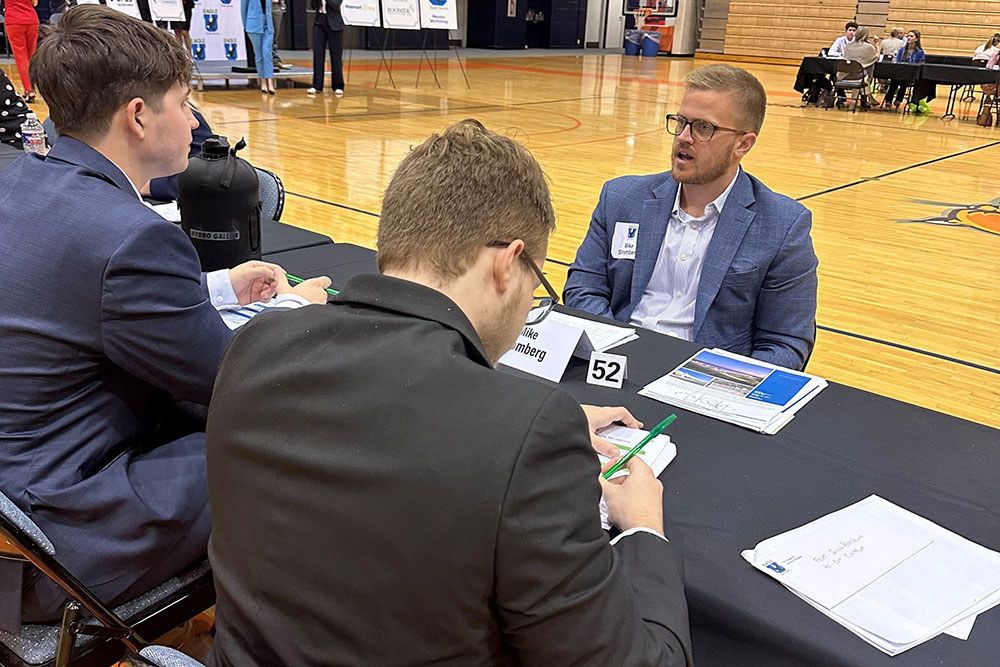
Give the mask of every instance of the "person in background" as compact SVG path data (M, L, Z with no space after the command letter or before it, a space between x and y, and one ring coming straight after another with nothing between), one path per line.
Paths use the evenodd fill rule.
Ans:
M30 103L34 101L36 96L32 86L29 74L29 62L36 49L38 35L39 19L35 9L39 0L5 0L4 26L11 47L23 90L23 97L25 102Z
M271 10L269 6L270 0L241 0L241 14L245 31L251 42L254 53L256 68L260 84L261 93L275 95L274 74L272 47L274 36L274 30Z
M183 21L156 21L156 25L161 28L172 30L179 43L182 45L189 57L193 57L192 50L192 39L190 33L190 25L193 12L194 0L183 0L182 5L185 18Z
M911 30L907 33L905 46L899 49L896 56L896 62L903 63L920 63L925 61L925 55L921 44L920 33L916 30ZM898 110L904 99L907 87L906 82L901 80L891 80L887 89L882 105L887 107L891 104L893 109Z
M856 22L852 21L846 24L844 34L837 38L827 52L827 57L832 58L842 58L847 44L853 41L857 30L859 26Z
M313 30L313 85L307 91L310 95L322 92L324 83L325 45L329 46L331 65L331 87L338 96L343 94L344 84L342 60L344 23L340 11L342 0L312 0L312 7L316 12Z
M283 63L278 53L280 34L280 30L283 18L287 8L285 0L272 0L272 20L274 32L272 47L272 52L274 67L276 69L290 69L292 65Z
M900 27L894 27L890 33L890 37L883 39L879 47L880 53L884 62L894 62L899 49L905 45L903 37L905 30Z
M848 43L844 53L844 59L859 62L864 69L863 76L870 79L874 66L878 59L878 52L876 48L871 42L871 38L867 27L861 25L856 32L854 40ZM864 109L870 108L870 104L867 99L862 99L861 104ZM838 73L837 81L854 80L846 77ZM837 102L838 108L843 102L839 98ZM843 89L838 89L838 93L843 94Z
M993 56L1000 52L1000 33L994 33L984 44L977 47L972 58L975 63L982 65L987 64Z

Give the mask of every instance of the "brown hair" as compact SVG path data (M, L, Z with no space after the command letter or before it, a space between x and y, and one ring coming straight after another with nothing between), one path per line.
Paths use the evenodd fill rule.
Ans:
M58 24L45 31L30 64L30 77L44 97L58 133L83 138L103 136L108 130L113 116L121 106L138 97L158 112L165 93L176 84L187 84L191 75L191 64L180 44L163 30L102 5L79 5L64 12Z
M478 120L466 119L429 138L411 151L398 166L384 193L377 239L379 268L383 271L392 268L427 268L446 281L464 275L489 242L524 240L527 254L539 263L545 259L540 255L556 223L545 175L534 157L517 141L489 131Z
M727 64L714 64L693 70L685 77L685 90L702 90L731 93L732 107L736 112L743 127L733 128L759 133L763 123L767 104L766 93L761 83L750 72Z

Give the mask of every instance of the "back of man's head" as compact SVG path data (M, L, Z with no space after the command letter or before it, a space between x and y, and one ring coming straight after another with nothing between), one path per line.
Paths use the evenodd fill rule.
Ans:
M176 84L187 84L191 75L191 64L183 48L166 31L102 5L78 5L64 13L57 24L45 32L30 63L29 75L45 99L57 133L83 139L99 138L106 134L117 110L134 98L139 98L158 111L164 94Z
M761 83L748 71L726 64L715 64L694 69L685 77L685 91L707 91L728 93L734 117L739 124L735 129L743 130L759 134L763 124L766 110L766 93Z
M546 180L540 166L527 150L518 142L487 130L479 121L467 119L453 125L411 150L398 166L384 194L378 233L378 261L380 270L422 270L432 272L445 283L465 274L485 247L491 242L523 239L529 256L541 252L555 226L555 217Z

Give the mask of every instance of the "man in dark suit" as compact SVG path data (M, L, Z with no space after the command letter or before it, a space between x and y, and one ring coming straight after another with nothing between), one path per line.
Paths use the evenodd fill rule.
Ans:
M343 33L345 25L341 13L342 0L312 0L311 5L316 14L313 29L313 85L307 91L310 95L322 92L324 86L325 72L324 66L325 56L325 46L329 48L331 67L331 87L336 95L343 95L344 85L342 57L343 49Z
M690 665L690 644L679 551L662 536L662 485L640 459L631 460L629 477L620 486L599 480L600 464L590 444L588 419L575 400L556 386L495 371L496 360L512 346L525 322L546 316L551 300L532 297L545 281L540 270L555 219L542 170L523 146L468 119L427 140L404 157L385 192L378 234L380 274L356 276L330 304L251 322L231 346L221 366L208 424L209 483L214 523L210 549L218 596L213 665ZM602 529L598 509L603 488L612 523L624 531L613 543Z
M667 116L667 130L674 135L671 172L615 178L604 185L587 234L568 273L564 292L566 304L586 311L794 369L803 368L814 346L818 262L811 242L811 212L798 202L774 192L740 168L740 161L754 145L765 117L766 93L755 77L741 68L719 64L693 70L686 79L685 93L677 113Z
M178 226L164 220L141 202L137 189L153 178L183 171L195 121L186 100L191 63L180 46L165 32L106 7L88 5L70 8L37 50L30 71L44 95L60 138L47 156L25 155L0 174L0 245L6 250L0 273L0 471L0 488L47 533L62 564L106 601L119 600L148 590L205 554L209 529L203 435L196 425L169 420L174 400L208 404L220 357L232 336L212 304L256 301L274 294L278 267L258 261L205 275L192 245ZM33 568L0 559L0 626L13 630L23 620L48 620L57 616L65 594ZM285 307L324 300L325 280L299 293L277 296Z

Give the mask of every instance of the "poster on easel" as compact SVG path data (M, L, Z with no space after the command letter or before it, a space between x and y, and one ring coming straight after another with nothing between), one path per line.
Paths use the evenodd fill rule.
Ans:
M437 29L458 30L458 22L456 0L420 0L420 26L425 29Z
M420 30L420 22L418 0L382 0L382 20L384 28L389 29Z
M107 0L107 6L120 12L137 19L141 19L141 15L136 0Z
M341 13L344 25L368 27L381 27L382 24L379 12L378 0L344 0L341 6Z
M150 11L153 19L161 21L185 21L185 16L183 6L181 0L149 0Z

